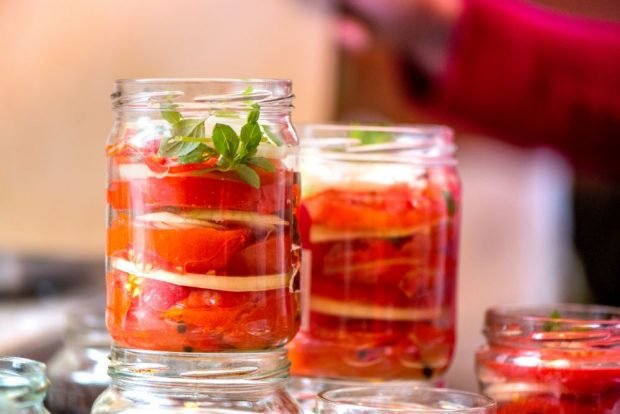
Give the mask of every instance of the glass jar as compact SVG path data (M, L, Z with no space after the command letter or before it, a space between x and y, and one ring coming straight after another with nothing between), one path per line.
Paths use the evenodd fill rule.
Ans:
M212 353L172 353L112 348L110 370L111 386L96 400L91 414L208 414L263 413L281 414L300 413L299 407L286 391L285 386L288 376L289 363L285 350L281 349L272 351L235 353L226 352Z
M111 340L106 330L103 310L80 309L72 312L69 316L63 347L50 360L48 364L48 374L51 384L46 401L47 407L55 414L89 414L94 400L109 386L109 377L107 373Z
M300 245L297 227L298 202L300 193L297 139L290 120L292 94L290 80L147 79L118 81L112 96L116 118L107 147L108 165L107 294L107 326L115 343L127 347L152 350L194 352L215 352L227 350L263 350L281 346L293 337L299 326L299 283Z
M455 341L455 291L461 194L451 130L442 126L394 127L311 125L302 129L302 206L300 210L302 245L304 250L303 287L304 314L300 331L289 347L293 375L318 378L366 380L414 380L433 381L441 377L450 363Z
M39 362L27 359L15 357L0 357L0 413L7 414L49 414L43 404L47 389L48 383L45 372L46 366Z
M477 374L482 392L498 401L499 413L538 414L542 413L573 414L620 414L620 308L588 305L562 304L553 306L493 308L487 311L484 332L488 342L478 350L476 357Z
M336 389L322 392L317 399L317 414L388 414L392 413L425 414L443 413L462 414L496 414L496 406L494 401L484 396L466 392L445 389L384 386L372 386Z

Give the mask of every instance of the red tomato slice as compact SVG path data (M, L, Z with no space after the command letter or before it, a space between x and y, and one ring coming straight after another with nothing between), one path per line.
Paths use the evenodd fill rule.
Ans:
M332 229L349 230L409 228L422 225L431 225L447 215L442 200L438 200L436 195L432 195L427 191L412 188L404 184L390 186L381 191L348 191L337 189L330 189L303 199L303 201L311 216L313 225L319 225L328 227Z
M261 275L286 273L290 271L291 265L291 253L292 246L288 235L280 233L267 238L257 243L252 244L240 251L231 258L228 273L235 275Z
M114 209L121 210L131 209L135 211L148 211L159 207L200 208L226 209L270 213L287 208L290 202L287 198L287 187L290 183L292 173L281 171L272 174L272 180L263 179L259 189L254 188L236 178L227 178L211 173L203 175L167 175L160 178L154 177L115 181L110 182L108 189L108 202Z
M130 226L126 214L120 214L111 224L108 230L108 255L120 254L127 255L131 249L133 257L145 262L155 261L159 265L182 272L199 273L225 268L236 253L244 247L250 236L250 229L241 229L223 230L206 227L200 227L161 229L147 225L140 225Z

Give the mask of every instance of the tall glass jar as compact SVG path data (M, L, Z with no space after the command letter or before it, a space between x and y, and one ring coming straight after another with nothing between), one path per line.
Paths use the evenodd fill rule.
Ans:
M212 352L228 350L261 350L282 346L294 336L299 324L299 278L300 252L297 220L300 189L298 169L298 142L290 120L292 94L290 80L175 79L117 80L113 99L115 122L108 142L107 325L114 341L121 346L151 350L195 352Z
M303 288L304 313L300 332L289 347L293 375L304 377L355 380L435 380L443 374L450 363L455 341L455 309L458 235L461 204L460 183L457 171L451 130L442 126L394 127L311 125L302 130L302 167L303 181L301 219L302 244L304 249Z
M250 413L295 414L300 413L299 407L285 389L290 364L283 349L273 351L234 353L225 352L213 353L170 353L112 348L110 369L111 385L96 401L91 414L233 414Z
M51 384L46 401L47 407L55 414L89 414L94 401L107 387L109 383L109 377L107 373L111 341L105 326L103 309L81 309L72 311L68 318L67 329L64 340L64 346L48 361L48 374Z
M591 305L562 304L554 306L493 308L487 311L484 331L488 342L478 350L476 357L477 374L482 392L495 399L499 405L499 413L540 414L620 414L620 308Z
M43 404L47 389L48 383L45 372L46 366L39 362L27 359L15 357L0 357L0 413L7 414L50 414L45 408Z

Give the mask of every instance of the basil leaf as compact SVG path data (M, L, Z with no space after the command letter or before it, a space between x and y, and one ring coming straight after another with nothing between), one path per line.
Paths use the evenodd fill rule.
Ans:
M260 113L259 109L255 108L253 108L249 113L247 118L247 122L248 124L257 123L260 115Z
M546 321L543 325L543 331L546 332L550 332L559 330L561 326L561 324L555 320L559 319L562 317L560 312L556 309L555 309L549 314L548 318L552 320L550 321Z
M451 192L449 191L443 191L443 196L446 203L446 205L447 211L449 216L453 216L456 214L457 210L457 204Z
M240 164L235 167L235 170L242 181L253 187L258 189L260 186L260 179L257 173L251 168L244 164Z
M161 111L161 117L169 123L173 125L179 122L182 118L180 113L176 111Z
M262 133L259 124L255 122L249 122L243 126L241 130L240 139L244 143L246 148L251 149L256 149L258 146L262 137Z
M204 120L196 119L182 119L174 125L175 135L179 136L183 136L198 137L201 130L203 132L202 136L204 136Z
M259 167L263 169L268 172L274 172L277 170L276 169L272 162L266 158L262 157L253 157L249 159L248 158L248 163Z
M182 119L182 115L178 111L174 110L178 107L172 101L169 96L167 103L161 103L160 108L161 117L165 120L172 125L176 124L178 122Z
M354 138L359 140L361 145L379 144L383 143L390 142L392 138L390 133L385 131L370 131L356 130L352 130L349 134L349 138Z
M214 145L217 151L225 158L233 159L235 153L230 151L231 146L229 144L229 140L238 140L236 134L233 129L229 126L224 124L217 123L214 128L212 137Z
M199 143L198 147L189 153L178 157L178 162L181 164L186 164L197 163L205 161L205 158L209 156L215 156L219 155L216 150L204 144Z
M177 136L163 138L158 151L158 155L164 157L175 157L187 155L198 147L201 144L197 142L186 142L179 140Z
M284 143L280 137L272 131L270 127L266 125L262 125L263 130L269 142L277 146L281 146L285 144Z

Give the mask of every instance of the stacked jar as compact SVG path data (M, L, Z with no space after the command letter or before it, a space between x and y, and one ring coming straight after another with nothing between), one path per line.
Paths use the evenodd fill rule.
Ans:
M279 405L256 405L248 392L233 393L234 405L223 392L219 398L210 398L212 390L227 382L231 388L252 384L257 372L279 380L267 382L275 399L289 399L283 388L288 370L288 359L282 359L281 348L297 333L300 317L300 245L298 227L300 184L298 169L298 142L290 120L292 94L290 81L276 80L177 79L118 80L112 98L116 120L108 141L107 313L107 326L114 342L111 388L95 403L94 413L122 412L146 406L165 412L187 406L212 409L236 407L242 412L298 412L291 400ZM155 393L132 393L132 384L138 372L144 382L155 384L183 384L191 389L166 400ZM273 374L265 374L265 365L276 367ZM196 379L193 393L188 379Z
M477 373L482 392L497 400L499 414L616 414L620 412L620 309L606 306L567 304L551 306L493 308L487 311L484 331L488 342L478 350L476 357Z
M455 305L458 241L461 198L459 177L456 168L452 130L439 126L399 127L310 125L302 129L301 169L303 177L302 204L300 215L303 251L302 324L299 334L289 346L295 393L300 400L313 399L315 394L327 388L355 384L365 381L403 381L428 385L439 383L451 360L455 343Z

